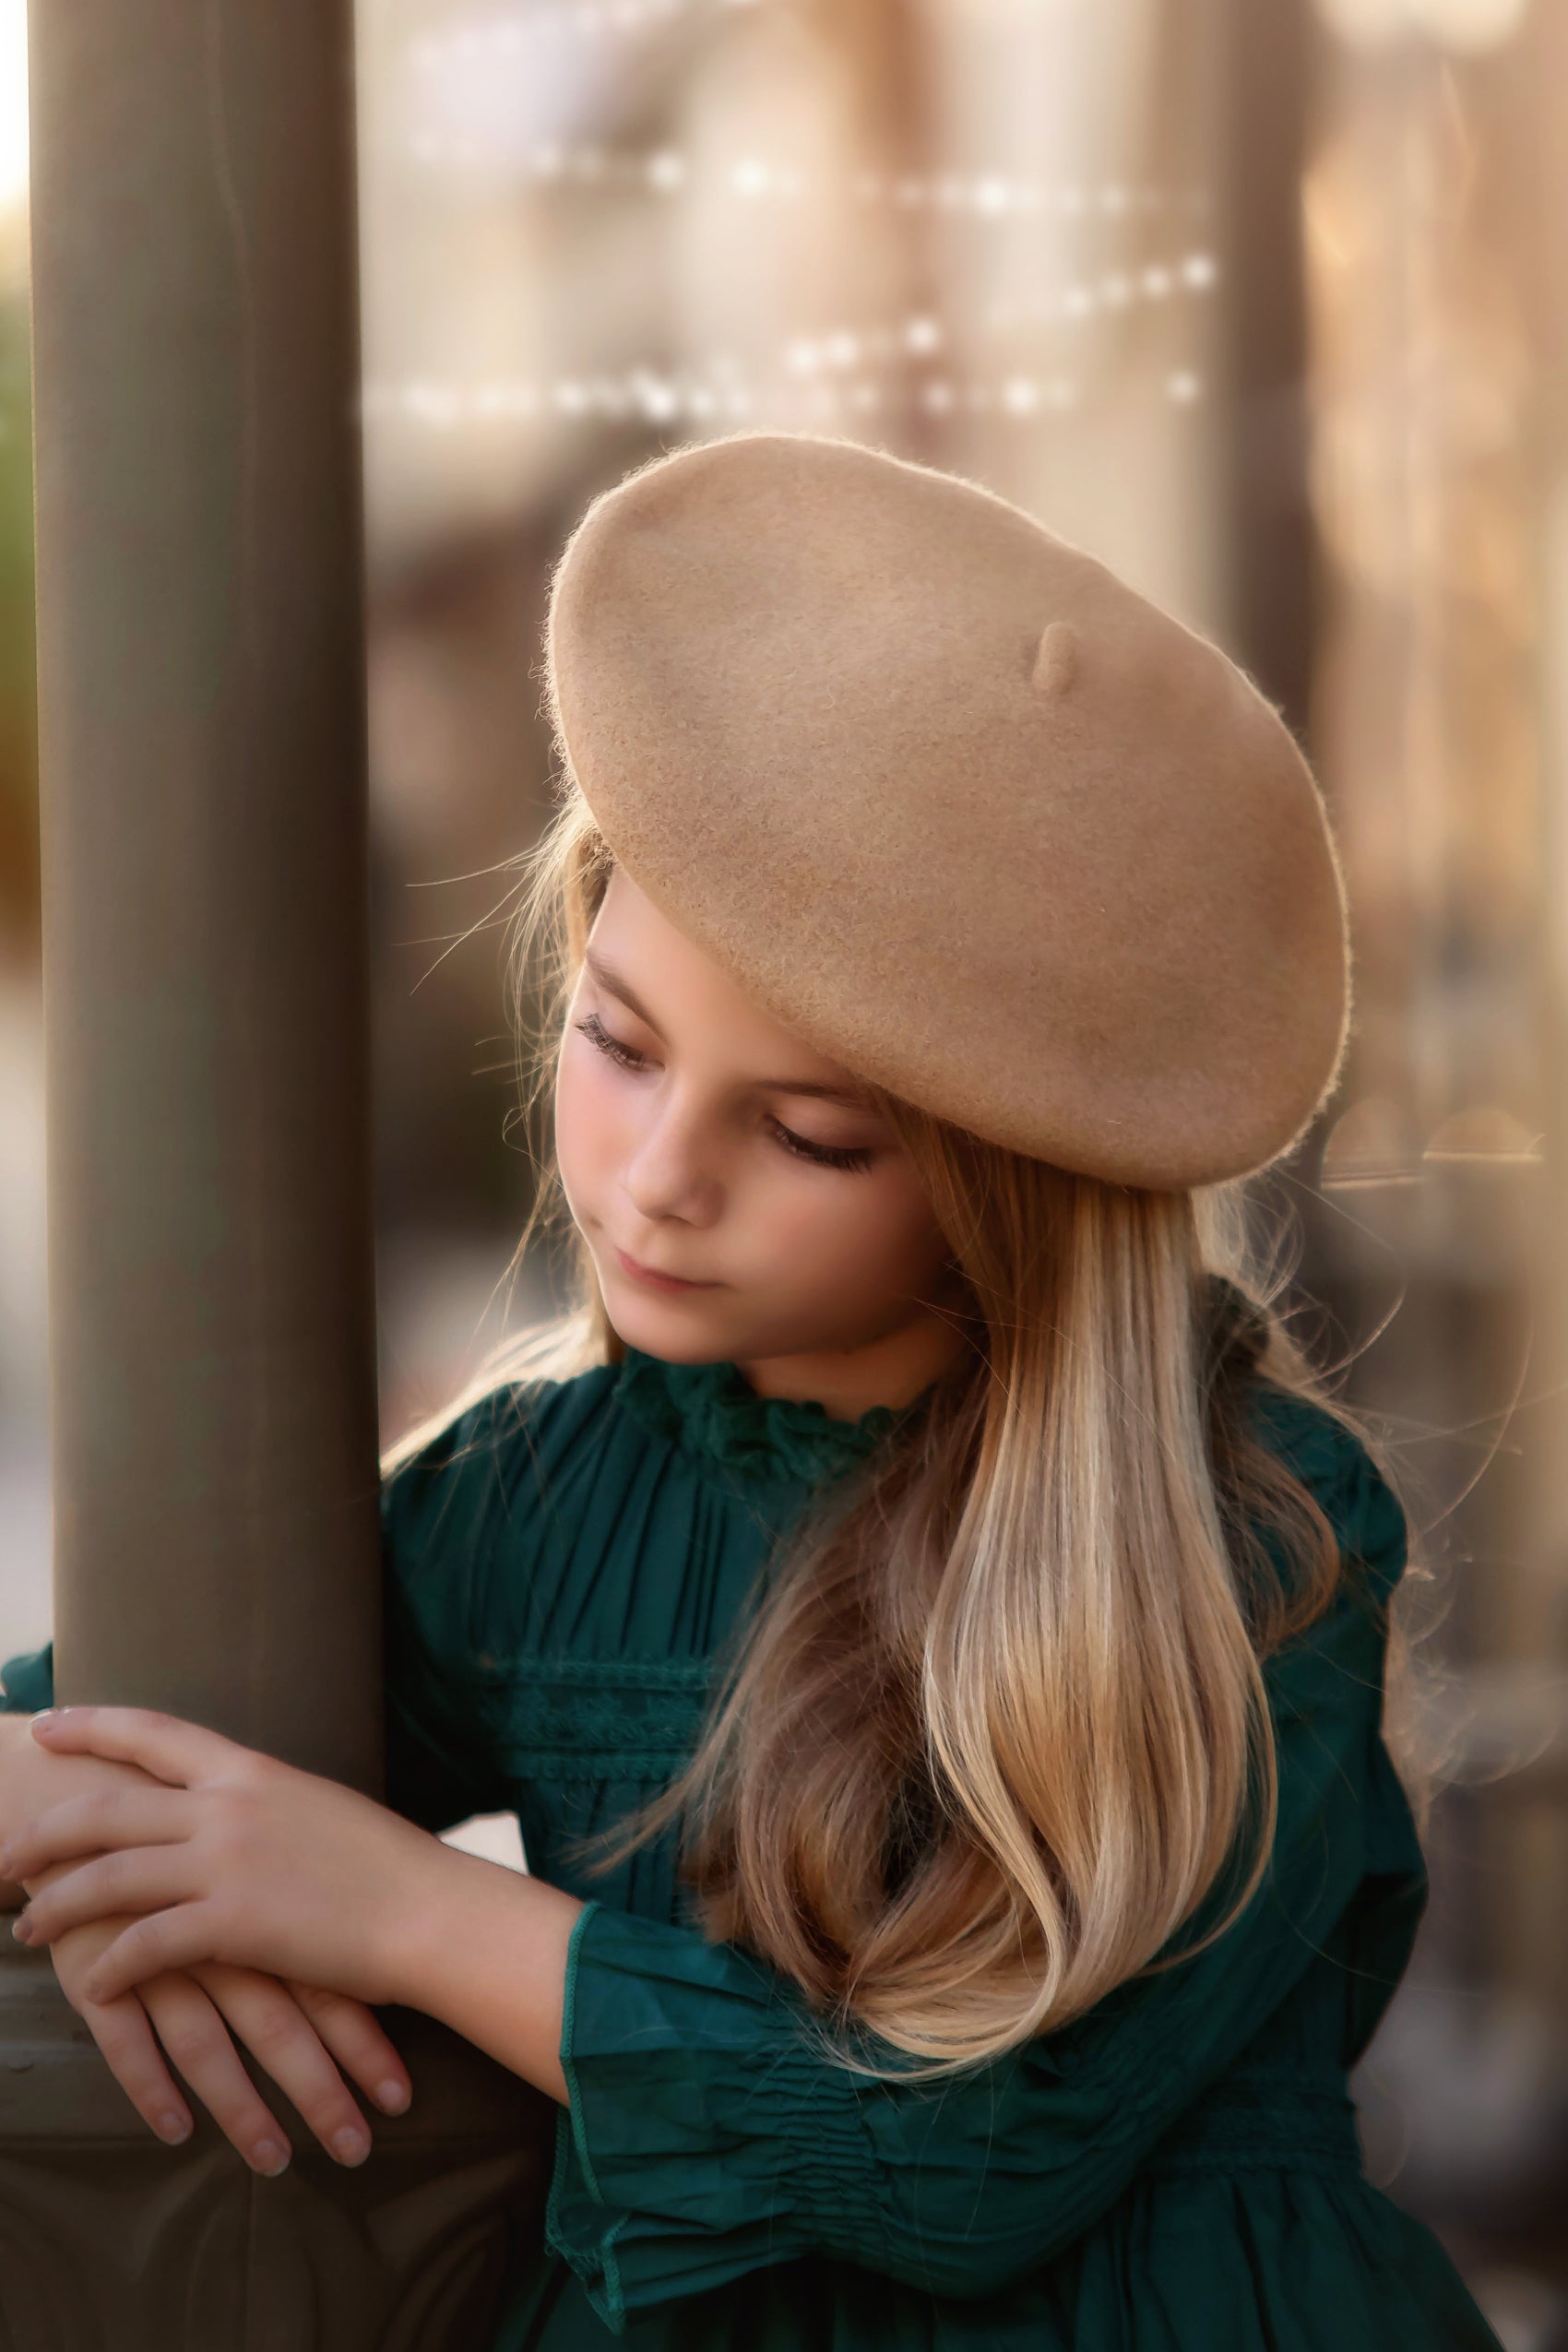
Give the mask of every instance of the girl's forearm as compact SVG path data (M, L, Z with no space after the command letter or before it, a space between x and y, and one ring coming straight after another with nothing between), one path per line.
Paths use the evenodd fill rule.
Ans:
M431 2014L564 2105L568 2096L559 2059L567 1946L573 1927L584 1906L579 1900L536 1879L440 1844L429 1894L410 1901L393 1974L398 2002Z

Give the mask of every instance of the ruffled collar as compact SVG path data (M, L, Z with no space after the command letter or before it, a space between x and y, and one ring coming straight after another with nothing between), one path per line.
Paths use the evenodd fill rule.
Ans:
M758 1396L735 1362L725 1360L689 1365L672 1363L628 1346L613 1390L616 1399L646 1430L667 1440L731 1483L744 1487L817 1486L844 1474L868 1457L884 1438L925 1403L936 1383L902 1408L875 1405L852 1421L831 1417L821 1402Z
M679 1365L628 1346L612 1391L618 1402L649 1432L669 1441L733 1488L815 1487L846 1473L867 1457L888 1433L925 1405L936 1383L902 1408L875 1406L852 1421L831 1417L820 1401L761 1397L731 1360ZM1207 1277L1209 1370L1250 1371L1267 1328L1245 1294L1221 1276Z

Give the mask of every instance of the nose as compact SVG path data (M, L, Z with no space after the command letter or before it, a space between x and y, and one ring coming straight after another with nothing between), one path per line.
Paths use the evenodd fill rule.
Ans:
M623 1170L622 1182L626 1197L649 1223L674 1219L690 1224L710 1223L720 1190L698 1122L671 1099L650 1113L648 1125Z

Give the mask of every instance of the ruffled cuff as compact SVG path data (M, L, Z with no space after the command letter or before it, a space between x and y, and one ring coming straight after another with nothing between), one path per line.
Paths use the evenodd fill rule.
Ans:
M609 1909L589 1902L575 1924L568 1949L560 2057L569 2098L558 2122L556 2157L546 2216L546 2239L581 2279L593 2310L618 2334L636 2314L822 2246L874 2264L885 2249L883 2218L873 2191L874 2163L849 2074L815 2056L804 2037L806 2020L777 1975L734 1945L708 1943L698 1932Z

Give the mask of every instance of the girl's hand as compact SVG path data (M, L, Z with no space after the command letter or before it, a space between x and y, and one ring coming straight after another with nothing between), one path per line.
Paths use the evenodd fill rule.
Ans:
M230 2032L251 2049L339 2163L361 2163L371 2147L364 2120L333 2061L333 2056L386 2113L402 2112L410 2097L407 2069L373 2014L357 2002L303 1985L287 1986L253 1970L213 1963L161 1975L107 2002L93 2002L82 1989L99 1955L130 1922L125 1917L113 1917L61 1932L52 1946L52 1961L66 1999L84 2020L106 2061L138 2112L159 2135L172 2145L188 2137L193 2121L162 2057L165 2050L243 2157L259 2173L278 2173L290 2160L290 2142L242 2066Z
M445 1869L456 1858L433 1835L340 1783L299 1770L206 1728L150 1710L84 1705L34 1716L31 1735L51 1752L88 1752L140 1765L154 1780L99 1789L66 1800L14 1833L0 1859L0 1876L25 1881L54 1862L77 1862L34 1898L19 1919L20 1940L43 1943L87 1923L132 1913L85 1973L78 1989L88 2000L107 2007L134 1986L199 1963L221 1962L380 2004L402 1999L401 1954L410 1926L441 1899Z

